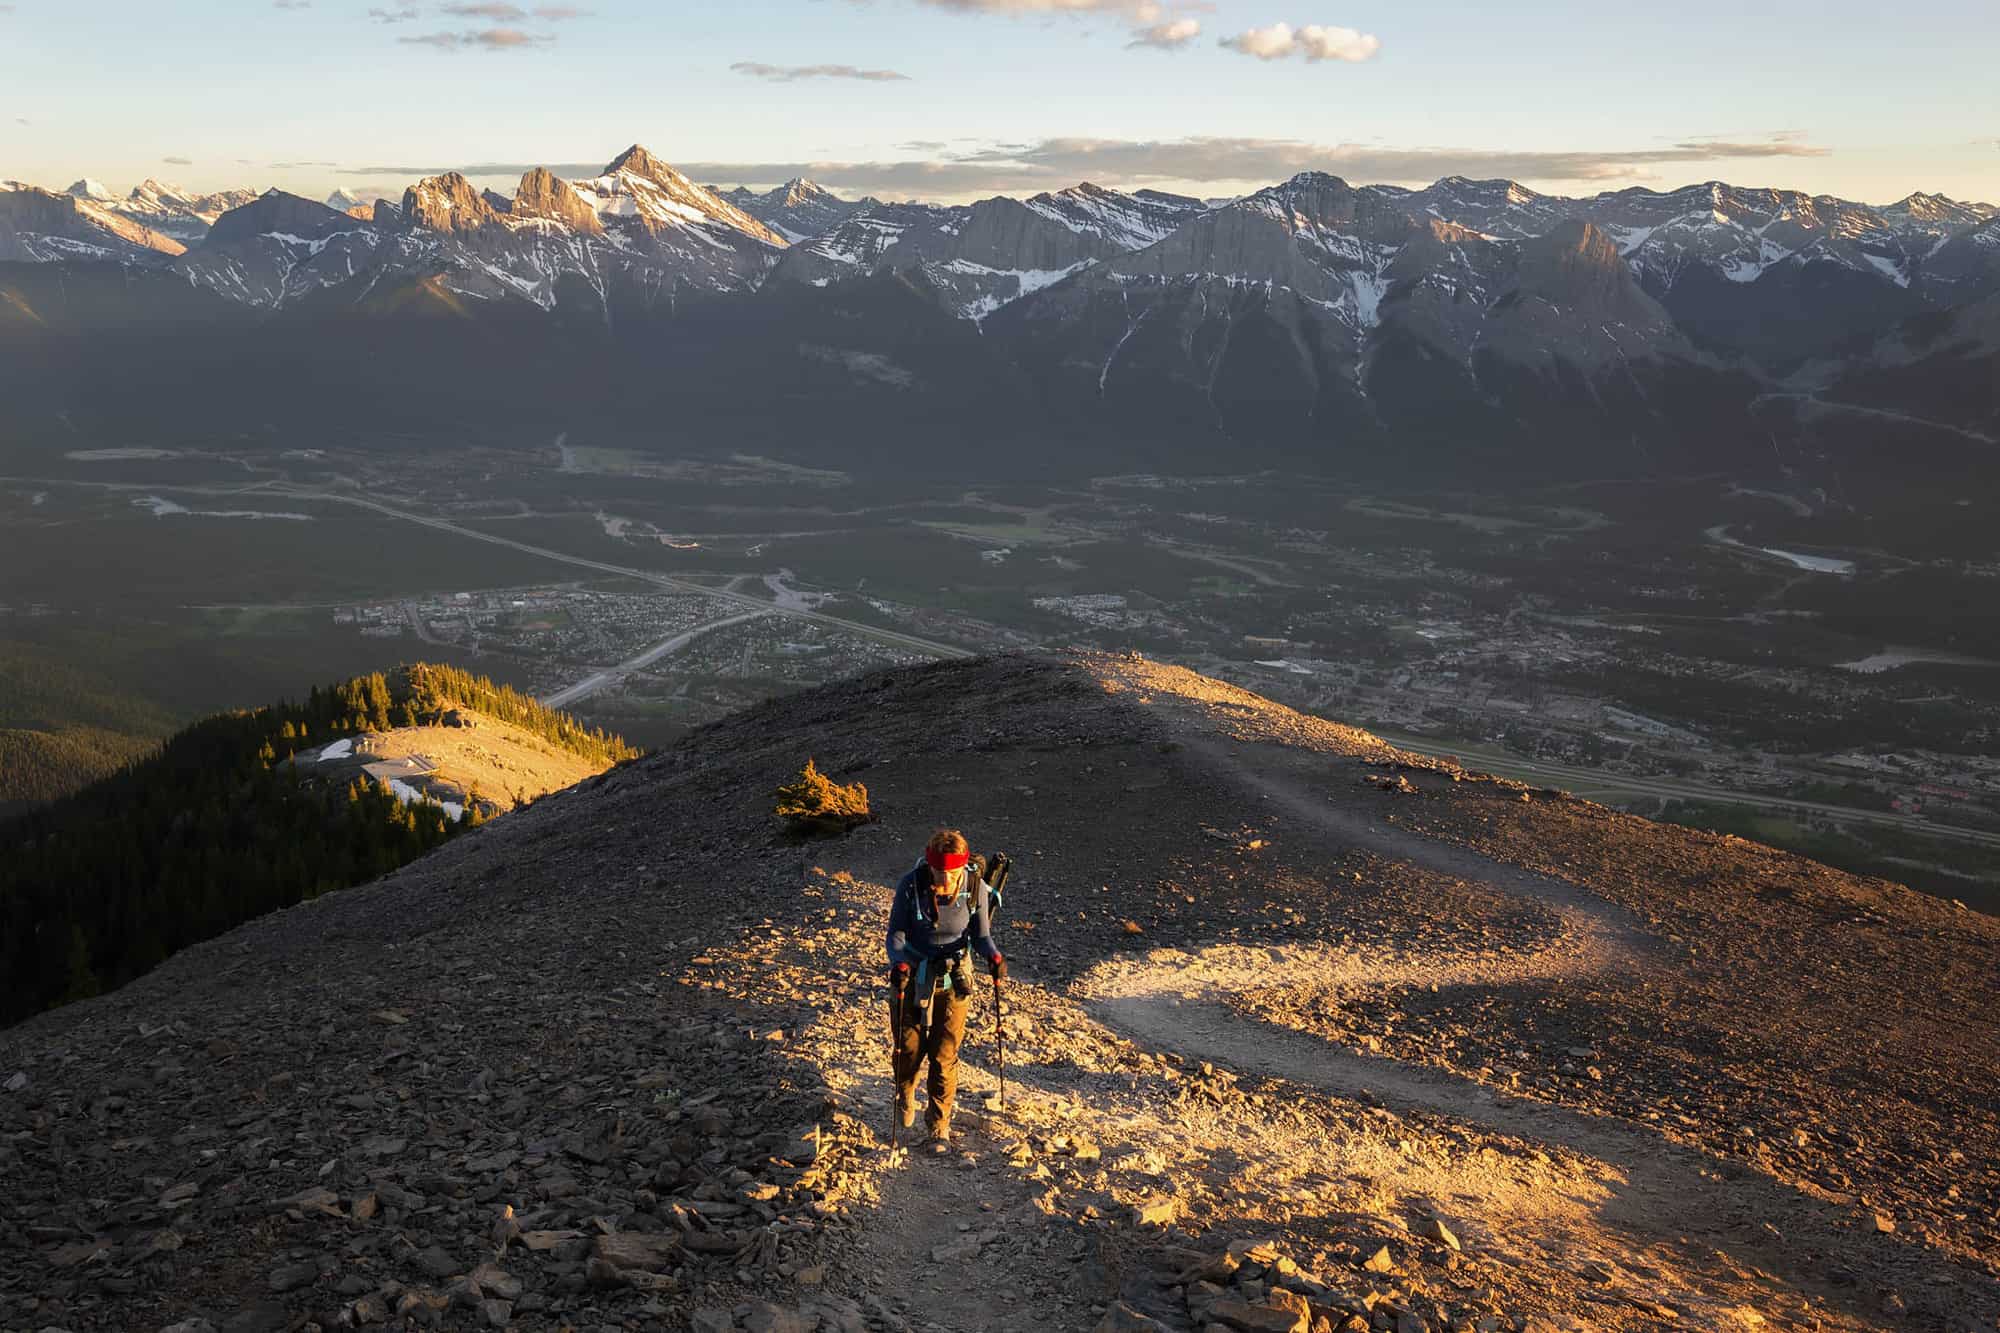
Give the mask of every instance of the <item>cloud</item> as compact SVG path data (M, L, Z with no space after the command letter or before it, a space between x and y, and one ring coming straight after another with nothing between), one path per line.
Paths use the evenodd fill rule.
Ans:
M1232 37L1222 39L1219 45L1260 60L1268 61L1300 56L1312 63L1328 60L1356 63L1368 60L1378 53L1381 44L1377 37L1350 28L1308 25L1295 29L1287 23L1280 22L1264 28L1253 28Z
M273 9L291 11L309 9L311 5L311 0L273 0Z
M897 161L711 162L678 164L698 179L750 184L774 184L803 175L835 188L905 197L965 197L986 193L1028 193L1067 186L1082 180L1132 187L1166 182L1254 187L1276 183L1304 171L1325 171L1358 183L1426 184L1447 175L1549 182L1632 184L1657 178L1654 168L1724 159L1802 158L1824 156L1827 150L1791 139L1695 140L1617 151L1553 151L1315 143L1301 140L1206 136L1158 141L1063 137L1022 144L996 144L952 154Z
M517 22L532 18L547 22L560 22L589 16L590 11L571 5L545 5L529 10L503 0L465 0L465 2L444 4L438 7L438 12L457 18L484 19L499 23Z
M15 117L16 123L23 126L32 126L33 122L29 117Z
M420 17L421 11L413 6L406 6L394 9L372 8L367 11L367 16L373 21L386 24L398 23L412 20Z
M1034 15L1107 13L1132 17L1148 23L1158 17L1161 7L1153 0L918 0L922 5L956 12L998 14L1015 16Z
M804 176L839 190L901 198L965 198L997 193L1028 194L1089 181L1128 188L1164 184L1227 187L1227 193L1274 184L1306 170L1334 173L1354 183L1427 184L1445 175L1589 184L1602 188L1656 180L1659 169L1722 160L1766 160L1823 157L1828 151L1790 136L1691 139L1619 151L1551 151L1383 145L1237 137L1198 137L1159 141L1062 137L1019 143L986 143L947 153L937 140L900 144L908 159L686 162L675 164L695 180L766 187ZM377 165L339 169L342 175L407 178L457 171L474 179L514 179L540 165L566 178L589 178L601 171L602 162L560 163L481 162L466 164Z
M538 168L544 168L563 178L595 178L606 164L601 159L593 162L557 163L552 162L522 163L483 162L460 164L394 164L336 168L338 174L349 176L378 177L421 177L457 172L471 178L517 177ZM315 164L332 167L336 164Z
M1200 33L1200 21L1190 18L1178 18L1135 29L1132 34L1132 38L1127 44L1128 48L1148 47L1160 49L1178 49L1184 47Z
M556 39L550 35L529 33L518 29L501 27L481 30L453 32L448 31L398 38L400 43L454 51L470 49L499 50L519 49L551 45Z
M729 67L734 71L748 76L776 82L791 82L809 79L828 78L876 82L907 81L908 76L891 70L860 69L849 65L825 64L802 66L779 66L756 62L736 62Z
M192 159L180 156L166 156L161 159L164 163L177 166L190 166L194 164Z

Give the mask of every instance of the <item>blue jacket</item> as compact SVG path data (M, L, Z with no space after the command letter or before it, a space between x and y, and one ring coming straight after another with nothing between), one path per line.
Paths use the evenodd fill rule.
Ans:
M933 898L927 865L921 862L898 881L887 930L886 947L891 961L915 965L922 962L951 959L963 953L969 943L991 964L1002 957L990 934L990 888L983 880L966 873L966 887L954 898L940 904L934 920L930 914Z

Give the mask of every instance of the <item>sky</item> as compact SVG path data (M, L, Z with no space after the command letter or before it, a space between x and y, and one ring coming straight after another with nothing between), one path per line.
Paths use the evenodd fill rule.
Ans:
M277 187L319 198L336 188L396 195L417 176L455 169L507 191L531 165L586 176L634 141L706 184L769 186L803 174L844 193L953 201L1091 182L1212 196L1240 194L1312 168L1362 182L1421 185L1443 175L1508 176L1539 190L1572 193L1721 179L1887 203L1918 189L2000 203L2000 7L1992 0L1930 0L1888 22L1875 0L1681 0L1649 4L1524 0L861 0L465 0L450 4L334 0L0 0L0 176L61 189L86 174L124 191L148 176L197 190Z

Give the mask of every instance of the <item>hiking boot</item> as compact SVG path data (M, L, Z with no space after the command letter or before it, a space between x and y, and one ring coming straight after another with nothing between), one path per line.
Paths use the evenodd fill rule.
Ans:
M916 1110L914 1099L897 1097L895 1107L895 1113L902 1128L913 1127Z
M934 1152L948 1152L952 1145L953 1139L949 1121L930 1124L928 1132L928 1140Z

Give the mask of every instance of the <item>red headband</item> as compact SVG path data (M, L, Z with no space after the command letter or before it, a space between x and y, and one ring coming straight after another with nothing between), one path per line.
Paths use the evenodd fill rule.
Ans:
M969 852L945 853L926 847L925 860L933 870L941 873L964 868L969 862Z

